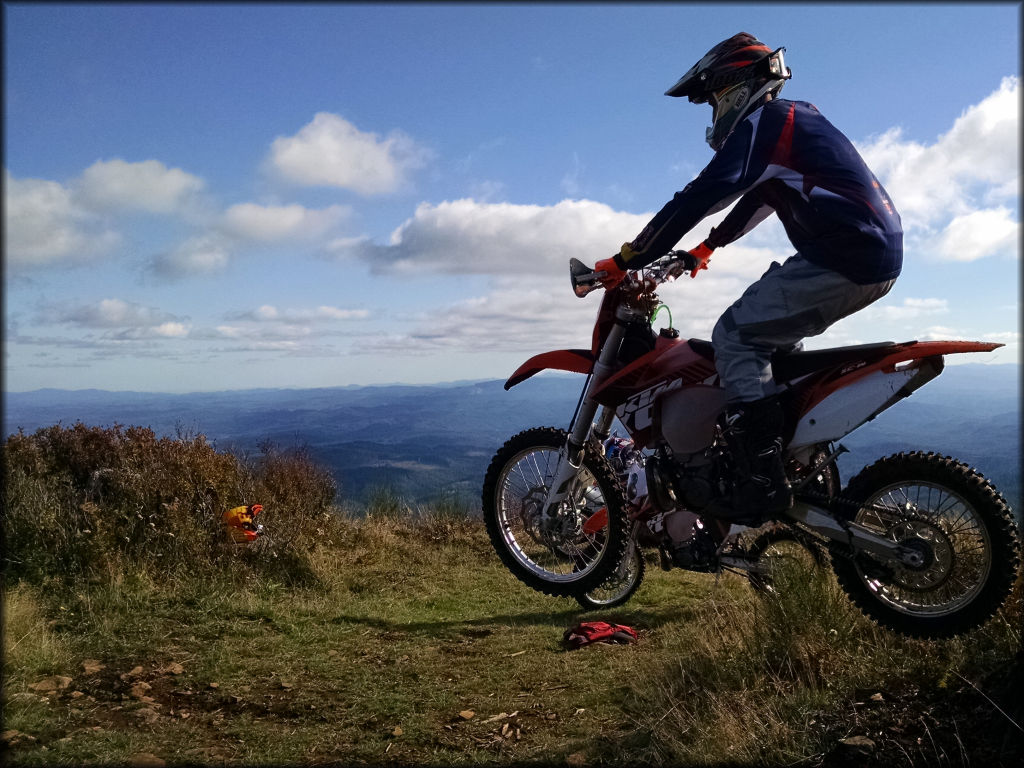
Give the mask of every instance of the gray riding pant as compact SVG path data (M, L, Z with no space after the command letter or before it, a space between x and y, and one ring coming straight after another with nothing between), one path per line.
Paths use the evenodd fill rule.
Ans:
M816 266L797 254L780 264L776 262L719 318L712 335L717 370L730 402L749 402L769 396L777 390L772 381L770 358L775 350L795 347L803 338L820 334L837 321L863 308L887 294L896 280L866 285L856 284L835 271Z

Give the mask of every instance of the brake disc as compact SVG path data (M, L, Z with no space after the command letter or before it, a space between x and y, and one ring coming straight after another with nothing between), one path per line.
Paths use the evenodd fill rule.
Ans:
M920 556L917 563L893 562L889 564L893 580L902 588L913 591L926 591L934 589L946 581L952 573L955 556L952 544L944 531L928 518L912 510L906 510L911 516L896 523L887 533L888 537L901 546Z

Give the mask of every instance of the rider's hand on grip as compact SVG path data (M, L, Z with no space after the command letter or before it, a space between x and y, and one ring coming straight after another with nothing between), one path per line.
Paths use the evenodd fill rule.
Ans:
M602 285L609 290L617 286L624 278L626 274L625 270L619 268L613 257L596 262L594 268L595 272L605 272L604 276L600 278Z
M694 263L691 267L688 263L687 267L691 273L691 278L696 278L697 274L700 270L707 269L707 264L714 249L708 246L705 240L695 248L689 251L688 254L693 257Z

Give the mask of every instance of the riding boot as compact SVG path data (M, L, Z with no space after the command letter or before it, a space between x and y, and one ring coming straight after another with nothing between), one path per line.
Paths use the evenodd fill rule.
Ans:
M784 417L778 399L774 396L755 401L736 404L727 408L720 421L724 437L732 455L735 469L735 480L731 499L724 499L707 510L711 515L736 522L760 523L764 519L789 509L793 503L793 493L786 476L782 454Z

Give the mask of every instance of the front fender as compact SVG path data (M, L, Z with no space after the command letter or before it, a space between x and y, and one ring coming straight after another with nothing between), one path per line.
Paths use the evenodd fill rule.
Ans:
M590 350L580 349L571 349L567 350L558 350L542 353L532 357L522 364L504 384L505 391L543 370L550 369L588 374L592 371L594 364L594 356Z

